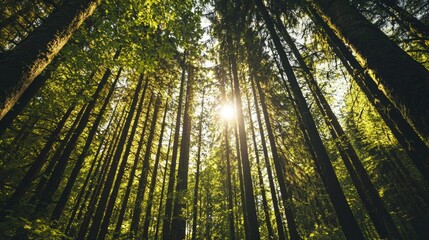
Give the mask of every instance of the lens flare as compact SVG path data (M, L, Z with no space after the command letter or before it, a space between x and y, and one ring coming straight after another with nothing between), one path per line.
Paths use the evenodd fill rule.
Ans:
M221 107L220 112L220 114L222 118L222 119L229 120L234 118L235 116L235 109L233 105L229 104L225 104Z

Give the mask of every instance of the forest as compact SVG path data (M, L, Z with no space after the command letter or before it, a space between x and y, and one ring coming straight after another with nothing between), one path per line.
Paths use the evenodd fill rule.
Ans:
M421 0L73 0L0 0L0 239L24 240L35 239L160 239L164 240L227 239L235 240L284 239L296 240L307 239L429 239L429 2Z

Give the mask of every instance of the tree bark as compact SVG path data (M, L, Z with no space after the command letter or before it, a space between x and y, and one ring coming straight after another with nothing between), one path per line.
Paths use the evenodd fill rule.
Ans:
M144 145L143 142L145 138L146 129L150 114L151 107L153 100L153 95L152 95L147 106L146 114L145 115L145 119L138 144L137 150L136 152L134 161L131 169L130 174L125 192L123 198L120 211L119 212L113 237L114 239L119 238L122 227L123 222L128 204L129 197L131 193L132 187L136 173L137 168L140 161L140 155ZM145 97L145 91L143 91L142 97Z
M4 54L0 59L0 76L2 76L0 83L0 120L11 109L25 90L33 81L54 58L75 32L88 17L92 15L101 0L72 0L66 2L53 13L48 18L42 25L30 34L27 38L11 51Z
M110 169L101 194L100 199L96 205L97 209L93 217L94 220L89 231L88 235L88 239L98 239L97 237L100 230L101 222L103 218L111 190L114 183L115 177L117 175L117 179L122 178L122 176L126 166L126 161L120 161L125 145L125 144L134 114L137 105L139 93L141 90L143 79L143 74L141 74L139 78L138 82L132 101L128 115L125 124L119 139L118 146L115 152L112 160L112 164ZM112 192L111 196L115 196L110 198L111 199L115 200L117 193L115 194ZM117 180L119 181L115 181L115 185L121 181ZM118 173L115 172L120 167Z
M130 226L130 234L131 238L137 238L141 236L138 232L140 221L142 209L142 205L147 182L147 179L150 167L150 163L149 161L152 154L151 148L153 144L154 135L156 130L156 125L158 117L158 114L161 102L159 94L156 98L154 113L151 121L150 132L147 140L144 158L142 164L143 168L140 176L139 183L133 210L132 218Z
M173 211L172 228L172 235L173 239L181 240L186 238L186 220L187 216L185 215L188 184L189 158L190 144L191 130L192 126L191 124L192 120L191 115L193 107L193 78L194 70L192 66L189 66L188 74L188 78L185 102L183 120L183 124L182 137L181 141L180 150L178 172L174 207Z
M284 38L291 49L294 55L305 74L304 78L316 102L316 104L321 112L339 152L363 203L368 212L371 219L381 239L382 238L402 239L396 227L392 218L386 208L377 191L372 183L368 174L363 166L348 137L345 133L338 120L328 103L316 81L314 78L310 69L305 62L303 57L295 45L294 41L280 21L280 17L277 17L277 24Z
M158 144L155 161L154 164L154 169L151 178L151 184L150 186L148 199L146 207L143 230L142 239L147 240L145 239L149 239L149 229L152 212L152 206L154 199L154 195L155 187L157 180L159 165L159 161L161 156L162 144L164 139L163 138L165 130L166 120L168 109L168 104L166 104L163 116ZM159 222L159 217L157 219Z
M364 73L364 70L344 44L318 15L310 7L309 10L314 19L315 23L324 29L324 31L328 37L332 48L356 83L367 97L391 131L403 149L411 159L426 181L429 182L429 149L423 141L395 107L393 107L387 98L377 87L369 75Z
M346 198L342 190L326 150L319 134L314 120L311 115L309 108L298 83L292 68L289 62L284 49L276 32L272 21L262 1L263 0L254 0L264 19L266 25L280 57L283 68L285 71L289 81L291 89L297 104L298 109L302 118L303 123L309 134L310 140L317 157L318 163L322 172L322 179L332 202L345 236L349 239L364 239L364 238L360 229L347 202Z
M57 220L60 218L66 204L68 200L75 182L85 160L88 154L89 150L97 131L108 104L109 104L112 96L114 92L121 73L123 68L120 68L117 74L115 79L112 84L101 108L94 122L93 122L84 146L81 153L76 161L73 169L69 177L66 185L51 215L51 220Z
M182 64L183 62L182 70L181 81L177 106L177 112L175 126L175 132L173 142L173 149L171 162L170 167L169 179L167 189L167 195L165 211L163 222L162 240L170 240L172 236L171 231L172 216L174 192L176 173L176 165L179 142L180 130L181 116L182 108L183 96L185 81L185 77L186 71L185 67L186 57L186 50L184 51Z
M348 43L357 55L359 61L370 73L379 87L410 124L427 140L429 139L429 98L426 96L429 91L429 72L421 65L413 59L405 52L365 18L345 0L312 0L316 8L323 18L327 20L344 42Z

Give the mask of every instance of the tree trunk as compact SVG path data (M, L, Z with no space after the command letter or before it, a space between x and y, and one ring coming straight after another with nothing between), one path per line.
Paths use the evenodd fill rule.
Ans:
M276 192L276 189L274 181L274 175L272 171L268 153L268 150L265 137L266 135L264 130L257 97L257 93L255 89L254 82L254 78L255 77L251 76L251 84L252 92L254 99L255 110L257 118L262 147L264 158L265 164L267 171L271 195L272 198L274 211L276 220L277 228L279 239L287 239L284 230L284 226L279 207L279 204ZM280 185L282 187L286 187Z
M106 207L109 197L116 175L118 175L117 179L122 177L126 165L126 161L120 161L124 149L128 134L137 104L138 100L139 93L141 90L143 79L142 73L139 78L138 82L132 101L128 115L118 142L117 148L115 152L112 160L112 164L104 184L103 190L101 194L100 199L96 205L97 209L93 217L93 222L88 235L88 239L97 239L98 234L105 211ZM115 197L112 191L111 199L115 200L116 196ZM119 166L119 172L116 174L116 169L117 171ZM116 183L121 181L115 181L115 186ZM137 112L137 117L139 114Z
M147 179L150 167L150 163L149 161L152 154L151 148L153 144L154 135L156 130L156 125L158 117L158 114L161 102L159 94L156 98L155 107L152 119L150 128L150 132L147 140L144 158L142 164L143 168L140 176L137 194L136 193L136 198L133 210L132 219L130 226L130 234L131 238L137 238L141 236L138 232L141 215L142 209L142 204L144 199L144 195L147 182Z
M186 208L186 204L188 184L189 158L190 144L191 130L192 126L191 124L192 120L191 115L193 107L193 77L194 70L192 66L189 66L188 74L188 78L184 110L183 121L182 139L181 140L178 171L176 190L174 207L173 211L172 228L172 235L173 239L181 240L185 239L186 233L186 216L184 216Z
M109 201L107 205L97 239L105 239L110 221L115 205L115 204L124 175L131 149L134 141L134 137L136 132L143 107L144 100L143 92L144 94L145 93L149 83L149 79L148 77L144 86L143 91L140 98L140 101L136 110L133 126L131 127L131 131L128 137L128 141L123 154L121 163L118 171L116 177L113 187L112 191L110 194ZM143 79L142 74L138 84L138 88L135 90L141 91L141 83ZM138 98L138 94L136 91L136 98Z
M235 240L236 236L236 232L234 224L234 214L233 193L231 177L232 176L231 167L231 160L230 156L231 156L229 140L229 125L227 121L225 121L224 126L223 132L224 138L226 167L227 173L226 179L227 183L228 195L228 214L229 228L230 238L231 240ZM225 103L227 102L226 98L225 85L225 81L224 79L223 81L221 76L221 81L220 88L222 101Z
M197 238L197 228L198 222L197 224L198 212L198 204L200 173L201 158L202 138L202 131L204 116L205 91L205 87L203 87L203 90L201 104L201 111L199 119L198 132L197 160L196 165L195 182L193 199L192 212L193 215L192 220L192 234L191 238L192 240L196 240Z
M401 237L396 227L392 218L386 208L377 191L372 183L368 174L362 164L349 139L342 128L339 122L328 103L305 61L295 44L293 40L281 22L279 17L277 17L278 26L283 34L284 38L291 49L294 55L305 74L304 78L311 92L322 115L340 154L362 201L381 239L382 238L389 238L400 239Z
M173 147L172 158L171 160L169 178L167 190L167 195L165 211L163 222L162 240L170 240L172 236L171 231L172 216L174 192L176 173L176 165L178 149L179 144L180 128L182 107L185 78L186 71L185 67L186 57L186 49L183 56L182 65L183 63L182 70L181 81L178 101L177 106L177 111L175 127L175 132L173 142Z
M364 70L357 61L348 49L320 17L310 7L309 10L314 18L315 23L324 29L330 41L332 48L356 83L365 94L370 102L371 102L401 146L416 166L427 182L429 182L429 149L396 108L392 106L386 96L379 90L377 86L372 80L369 75L364 74Z
M419 36L420 37L427 38L429 35L429 26L419 20L402 8L397 4L396 0L377 0L379 1L383 4L391 9L394 13L395 17L399 18L401 22L403 22L411 32Z
M93 122L84 146L83 149L75 163L74 167L69 177L66 185L55 207L51 216L51 220L58 220L60 217L68 200L73 187L82 166L88 154L89 150L97 131L100 124L103 116L108 104L109 104L112 96L114 92L121 73L123 68L120 68L114 81L111 86L102 106L94 122Z
M161 156L162 144L164 139L163 138L165 130L166 120L168 109L168 104L166 104L163 116L158 144L158 146L155 159L153 172L151 178L151 182L147 204L145 213L145 217L143 229L142 239L147 240L145 239L149 239L149 229L152 211L152 206L154 199L154 193L157 180L158 171L159 167L159 161ZM159 217L157 219L159 222Z
M7 201L1 213L1 219L3 216L3 214L14 209L18 204L27 191L34 179L48 159L47 156L49 152L52 148L55 142L57 141L62 129L63 129L67 120L75 108L75 104L71 105L58 123L56 128L51 134L48 140L45 144L43 148L39 153L33 163L27 171L12 195Z
M248 95L248 93L246 93L247 102L249 118L250 122L250 126L255 157L256 159L256 163L258 175L259 187L261 189L261 193L263 206L263 210L265 217L265 222L267 227L268 235L269 239L276 239L270 218L270 213L266 195L265 187L261 169L261 164L260 162L258 146L256 140L256 136L252 117L252 113L250 105L250 99Z
M230 61L233 78L234 88L234 92L236 108L236 115L238 128L240 148L241 157L241 161L243 165L243 176L244 188L245 196L243 196L246 200L246 210L248 219L249 229L249 236L251 240L255 240L260 239L258 219L256 213L255 197L254 196L250 165L249 160L248 148L246 136L245 125L243 115L242 103L240 85L238 75L238 70L235 53L233 51L233 41L232 37L229 33L227 36L229 47L229 61Z
M100 170L101 165L109 147L106 147L106 143L108 140L107 136L109 131L112 127L112 123L115 122L118 118L116 111L118 107L118 104L116 104L111 117L105 131L102 136L93 161L84 181L76 198L73 209L71 213L64 231L67 234L70 229L75 217L79 210L85 203L88 199L89 195L93 188L97 174Z
M262 1L263 0L255 0L257 6L263 17L281 60L282 65L288 78L292 92L296 101L298 109L302 118L303 123L309 134L310 140L317 156L318 163L322 172L322 179L332 202L340 223L345 235L347 239L364 239L361 231L355 219L337 178L327 152L322 141L313 118L312 117L309 108L298 83L292 68L288 60L279 38L276 32L271 19Z
M377 84L382 90L393 104L402 114L407 121L427 140L429 139L429 98L426 96L429 91L429 72L421 65L414 60L405 52L365 18L345 0L312 0L321 16L325 18L334 29L341 37L344 42L348 43L358 56L361 65L367 67Z
M168 165L168 161L171 148L170 148L172 140L172 134L170 133L169 141L167 149L167 153L165 159L165 163L163 177L161 189L160 194L158 207L157 222L155 228L154 239L157 240L158 240L159 228L160 223L162 222L161 215L163 203L164 193L166 182L167 171Z
M0 59L0 76L2 76L0 83L0 89L3 89L0 93L0 120L11 109L25 90L33 81L54 58L75 32L88 17L92 15L101 0L73 0L64 2L55 12L54 11L42 25L30 34L27 38L11 51L4 54Z
M51 158L40 179L35 189L33 196L30 198L29 203L36 203L41 197L41 195L46 184L52 171L56 165L64 149L67 145L76 128L76 127L80 122L81 118L87 107L87 104L81 108L67 133L61 141L61 143L57 148L54 154ZM44 160L45 161L48 159Z
M107 69L104 74L101 80L91 98L84 112L80 121L73 134L68 142L59 159L45 187L41 193L41 197L38 204L36 205L35 212L36 215L45 211L48 206L51 202L52 198L57 190L63 177L65 170L71 154L75 147L80 136L88 124L90 115L94 108L102 90L103 90L105 85L106 85L111 74L111 70Z
M281 160L278 154L277 148L273 131L269 117L268 110L266 104L265 95L263 92L259 82L255 80L258 91L260 97L260 101L264 118L266 124L268 137L270 143L271 151L273 156L273 160L276 171L276 175L279 183L280 188L281 196L285 210L285 214L288 226L289 233L292 240L297 239L301 239L299 235L295 220L292 198L290 191L286 187L287 182L284 176L283 166L282 165ZM252 84L252 88L254 88L253 82ZM256 99L256 92L255 97Z
M124 195L121 208L117 218L117 221L113 237L114 239L119 238L120 233L122 228L123 221L125 216L126 209L128 204L129 197L131 193L132 187L136 173L137 168L140 161L140 155L144 145L143 142L144 142L147 125L149 119L151 107L153 100L153 95L152 95L149 102L147 106L147 110L145 115L145 119L141 133L140 138L134 160L133 165L131 169L130 174L127 185ZM143 97L145 97L145 93L146 91L144 89L142 96Z
M52 68L48 68L40 75L35 78L32 84L28 86L28 88L24 91L22 95L19 99L1 119L0 117L0 137L4 132L13 122L16 117L21 113L38 91L45 83L51 76L58 66L60 61L57 58L52 64Z
M111 143L108 147L104 159L104 163L100 172L95 180L95 186L92 191L90 197L88 194L89 200L88 207L79 229L77 239L84 239L86 234L92 217L97 207L97 202L101 199L98 199L102 196L98 196L103 189L104 185L103 185L109 173L109 170L112 164L111 163L116 150L118 148L118 144L120 140L120 136L125 126L128 117L129 116L125 115L126 111L126 107L124 107L119 121L113 134ZM77 217L79 220L85 208L85 204L82 204L79 213ZM87 201L85 199L84 203Z

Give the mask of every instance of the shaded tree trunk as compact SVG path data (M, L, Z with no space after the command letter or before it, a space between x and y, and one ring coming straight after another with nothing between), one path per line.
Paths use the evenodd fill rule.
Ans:
M154 136L156 129L156 125L158 117L158 114L161 102L159 94L156 98L155 107L153 115L151 122L150 131L146 145L145 154L142 164L143 168L140 176L139 183L133 210L132 218L130 226L130 230L131 238L140 237L138 233L142 209L142 205L147 182L147 179L150 167L150 163L149 161L152 154L151 148L152 148Z
M92 15L101 0L72 0L63 3L56 11L52 13L44 23L30 34L27 38L11 51L4 54L0 59L0 76L2 76L0 83L0 89L3 89L0 93L0 120L5 115L16 102L25 90L33 81L54 58L75 32L88 17Z
M298 109L302 118L303 123L309 134L310 141L317 156L318 163L322 172L322 179L332 202L340 223L345 235L347 239L364 239L364 238L360 229L347 202L346 198L342 190L327 153L317 129L316 125L312 117L307 104L288 59L273 25L272 21L262 1L263 0L254 0L263 17L281 61L283 68L285 71L289 81L291 89L297 104Z
M51 220L58 220L60 217L68 200L75 182L85 160L88 154L89 150L97 131L103 117L105 111L109 103L114 92L121 73L123 68L120 68L117 74L115 79L112 84L101 108L94 122L93 122L84 146L83 149L75 163L74 167L69 177L66 185L55 207L51 216Z
M197 160L196 165L195 182L193 199L192 212L192 234L191 238L192 240L196 240L197 236L197 229L198 207L199 191L200 171L201 159L202 137L202 131L204 116L205 91L205 87L203 87L203 90L201 104L201 112L199 118L198 133ZM231 238L234 239L234 237Z
M112 160L112 164L104 184L103 190L101 194L100 199L97 204L95 204L97 208L93 217L93 222L89 231L88 235L88 239L96 239L98 235L105 211L109 196L115 196L110 198L111 199L115 200L117 194L110 194L116 175L118 176L117 179L122 178L123 173L126 165L126 161L120 161L125 145L125 144L137 104L138 100L139 93L141 89L143 80L143 75L141 74L139 78L138 82L132 101L128 115L119 139L117 147ZM115 185L121 181L115 181ZM118 173L115 172L120 167ZM81 236L84 238L85 235ZM139 115L137 112L137 116Z
M175 127L175 132L173 141L173 145L172 160L171 159L169 178L167 189L167 195L165 211L163 222L163 226L162 239L165 240L170 240L172 236L171 229L172 217L175 181L176 175L176 164L179 144L180 128L182 107L184 87L185 83L185 77L186 71L185 67L186 57L186 49L183 56L182 65L182 70L181 81L177 106L177 111Z
M78 234L77 239L84 239L88 229L89 225L94 213L97 208L97 202L100 200L101 196L99 196L100 192L102 191L104 186L103 184L108 176L111 165L114 155L119 143L121 134L125 126L128 116L124 113L126 113L126 107L124 107L118 124L113 134L112 140L106 152L106 156L104 158L104 163L96 180L95 186L92 192L86 192L91 194L86 195L90 198L89 201L87 210L86 210L84 218L80 226ZM77 219L79 219L85 209L85 204L82 204Z
M163 116L160 133L157 151L155 160L154 165L154 169L151 178L151 184L149 190L149 194L147 203L146 208L144 222L143 230L142 239L149 239L149 229L152 213L152 206L154 199L154 195L155 187L157 180L159 165L159 161L161 157L162 144L164 139L163 138L165 130L167 113L168 111L168 104L166 104ZM159 222L159 217L157 217L157 221Z
M131 149L134 141L134 137L136 132L143 107L144 99L145 99L143 93L146 93L147 88L149 83L149 78L147 78L146 82L143 88L143 92L141 95L135 114L133 126L131 127L131 131L128 137L128 141L123 154L121 164L118 170L112 191L110 194L109 201L107 205L97 239L105 239L108 229L109 223L110 225L110 220L114 210L115 204L124 175ZM138 98L138 94L137 90L141 92L141 83L143 79L143 74L141 74L138 85L136 89L136 98Z
M100 96L100 94L104 87L108 82L108 80L111 74L111 70L107 69L104 74L101 80L92 96L85 110L79 123L61 155L46 185L41 194L41 197L38 204L36 205L35 212L36 215L43 212L51 202L52 198L57 190L63 177L66 167L73 150L75 149L77 143L80 136L86 127L88 125L91 113L95 107L96 103ZM115 60L119 53L117 53L121 50L118 50L114 58Z
M236 108L236 114L240 148L241 161L243 166L243 170L244 196L243 196L246 200L246 209L248 221L249 232L249 236L251 240L260 239L258 219L256 213L255 197L254 196L250 165L249 160L248 148L245 129L242 104L241 93L238 75L238 69L235 54L233 50L233 41L232 37L229 33L227 36L229 47L228 52L233 78L234 92Z
M362 164L349 139L342 128L339 122L328 103L305 61L301 54L298 50L293 40L278 17L277 20L278 26L298 62L305 74L305 79L320 111L321 111L326 124L337 147L361 199L377 231L381 238L390 238L399 239L401 238L392 218L386 208L377 191L372 183L368 174Z
M419 20L398 5L396 0L377 0L376 3L380 2L384 5L390 8L393 12L394 17L399 19L407 28L408 30L417 35L420 37L427 38L429 35L429 26ZM389 11L388 14L391 14L392 12Z
M187 87L186 94L183 119L182 139L181 140L178 171L174 208L173 210L172 229L172 235L173 239L181 240L185 239L186 233L186 215L185 215L188 184L189 158L190 144L191 130L192 126L191 124L192 120L191 115L193 107L192 105L193 97L193 86L192 88L194 70L192 66L189 66Z
M117 221L113 238L119 238L120 233L122 228L123 221L125 216L125 214L132 188L138 165L140 159L140 155L144 145L143 142L145 138L145 136L147 125L149 119L151 107L153 100L153 95L152 95L147 106L147 110L145 115L145 119L138 144L137 150L136 152L134 161L130 172L130 177L129 175L127 186L124 195L120 210L117 219ZM142 96L145 97L145 90Z
M375 81L392 103L401 113L404 117L427 141L429 137L429 98L427 98L427 92L429 92L429 73L424 67L414 60L405 52L365 18L345 0L312 0L320 15L325 18L344 42L348 43L358 56L362 66L366 66L373 76Z
M416 166L427 182L429 182L429 149L414 130L395 107L393 107L387 98L378 88L369 75L364 73L364 70L357 61L348 49L320 17L310 7L309 10L314 18L315 23L322 27L329 38L331 47L342 62L346 69L354 79L357 84L367 97L391 131L401 146Z
M256 136L254 128L253 119L251 118L252 114L251 108L250 105L250 99L248 95L246 92L246 96L248 104L248 112L250 120L250 126L255 157L256 159L256 163L258 175L259 187L261 191L260 195L262 196L263 210L265 217L265 222L267 227L268 235L269 239L275 239L274 231L271 222L270 217L270 213L266 195L265 187L261 169L261 164L260 162L258 146L256 140Z
M19 99L1 119L0 117L0 137L4 132L13 122L17 116L21 113L38 91L45 83L51 76L54 71L55 71L59 64L60 60L56 59L58 60L52 62L52 68L48 68L41 74L34 79L33 83L28 86L28 87L23 93ZM92 79L92 77L89 78Z

